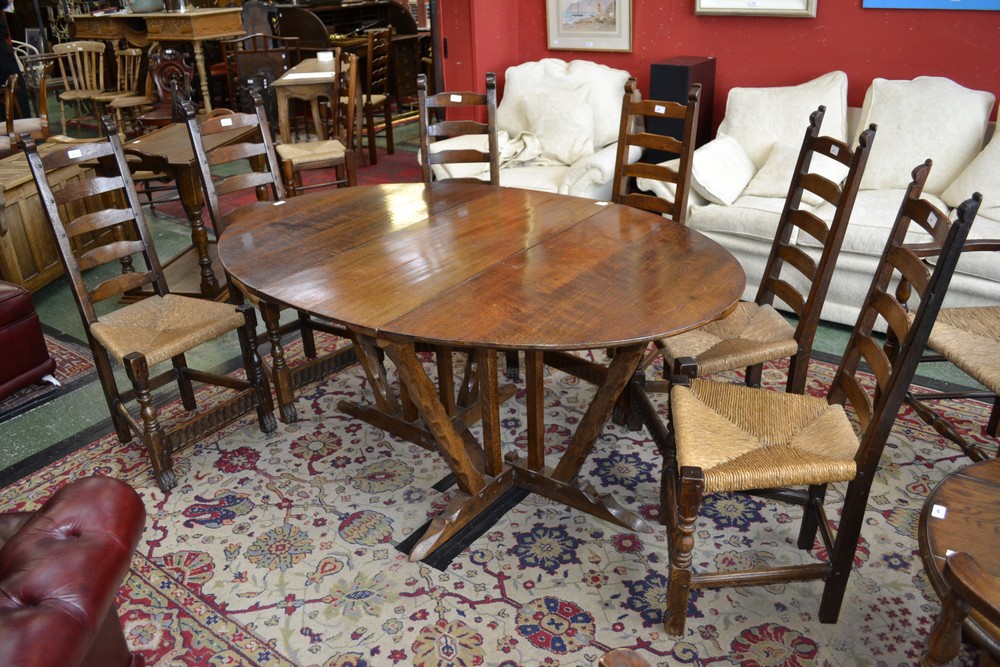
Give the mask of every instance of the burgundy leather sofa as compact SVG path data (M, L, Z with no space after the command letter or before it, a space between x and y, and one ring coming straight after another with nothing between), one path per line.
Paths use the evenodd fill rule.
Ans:
M48 353L30 293L16 284L0 281L0 400L26 386L39 381L45 376L52 373L56 365Z
M87 477L72 482L55 493L37 512L12 512L0 514L0 665L7 667L78 667L143 667L143 656L130 654L113 600L127 572L145 522L145 511L142 501L128 484L108 477Z

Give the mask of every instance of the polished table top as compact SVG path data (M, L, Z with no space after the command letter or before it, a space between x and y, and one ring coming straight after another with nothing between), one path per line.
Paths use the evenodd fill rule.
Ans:
M624 206L544 192L444 182L427 187L421 184L376 185L324 191L277 203L259 203L236 212L218 247L225 268L251 293L348 326L368 336L503 349L579 349L612 347L662 338L709 322L731 307L742 294L746 278L737 260L717 243L692 230L655 215Z
M952 552L964 551L973 556L984 571L996 577L1000 577L1000 460L991 459L968 466L945 477L930 494L925 502L919 523L919 541L921 557L933 588L942 598L949 589L942 575L946 558ZM965 626L983 646L991 646L995 654L1000 648L1000 632L974 611Z

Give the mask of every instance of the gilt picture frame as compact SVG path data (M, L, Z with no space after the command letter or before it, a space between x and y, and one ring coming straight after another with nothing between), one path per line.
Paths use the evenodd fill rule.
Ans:
M818 0L695 0L695 15L702 15L767 16L786 17L815 18Z
M548 46L549 50L573 50L632 52L632 0L546 0Z

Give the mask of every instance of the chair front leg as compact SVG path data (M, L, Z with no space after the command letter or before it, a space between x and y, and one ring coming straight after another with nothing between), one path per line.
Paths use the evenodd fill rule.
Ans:
M814 546L821 516L816 504L822 505L824 501L827 487L826 485L811 485L808 490L808 496L803 512L803 517L797 544L800 549L809 550Z
M133 386L139 405L143 431L141 437L147 449L158 487L163 491L168 491L176 485L176 477L172 469L172 453L163 437L163 433L153 401L149 383L149 367L143 354L133 352L125 356L123 360L126 373Z
M187 372L187 367L185 355L183 353L172 358L172 365L177 375L177 380L179 391L184 408L189 411L196 409L196 404L192 382Z
M291 160L282 160L281 167L282 177L287 194L289 197L293 197L297 195L296 183L294 166Z
M745 384L749 387L761 387L763 364L755 364L757 365L750 366L745 369Z
M685 467L680 470L680 483L677 489L676 508L668 507L667 512L677 512L671 515L670 538L670 559L667 601L664 623L666 632L671 635L683 635L685 630L687 610L690 600L692 573L692 554L694 546L694 531L704 492L704 479L702 469L693 467Z
M243 358L245 371L249 382L254 389L260 430L265 433L271 433L276 430L277 424L273 413L274 408L269 385L263 371L261 358L259 354L257 345L256 316L253 306L246 302L236 308L244 316L244 323L237 331ZM277 308L261 302L262 309L269 307L273 308L274 318L277 319Z

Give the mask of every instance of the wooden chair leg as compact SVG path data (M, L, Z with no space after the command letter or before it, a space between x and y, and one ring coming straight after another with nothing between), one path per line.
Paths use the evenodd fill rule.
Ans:
M920 667L947 667L961 650L961 631L962 625L970 610L970 605L953 592L949 590L942 602L942 610L930 632L927 642L926 650L921 660Z
M394 143L392 119L391 106L390 98L386 97L383 108L383 115L385 127L386 141L386 149L387 154L394 154Z
M996 438L998 433L998 427L1000 427L1000 396L995 397L993 406L986 431L989 436ZM1000 456L1000 450L998 450L998 456Z
M301 337L303 345L303 352L304 356L310 359L314 359L317 355L315 340L315 333L311 326L309 314L299 310L298 314L299 328L301 332Z
M352 150L347 150L345 154L345 159L347 174L348 186L352 187L357 185L358 154Z
M177 383L184 408L189 411L196 409L196 404L192 382L187 372L187 366L185 356L182 354L172 358L172 364L177 376Z
M258 351L256 332L256 318L254 308L249 304L245 303L236 308L244 316L244 324L237 331L244 362L244 366L248 381L254 388L259 429L264 433L273 433L277 427L269 386L263 371L262 360Z
M808 492L808 498L803 511L803 517L797 544L800 549L809 550L814 546L817 532L819 527L820 515L815 508L818 502L821 506L824 501L827 487L824 485L810 485Z
M763 364L756 364L756 365L745 368L745 384L749 387L761 387Z
M285 359L283 346L281 340L279 325L279 309L269 302L261 301L259 305L265 328L267 338L270 345L270 365L271 379L273 383L279 411L279 418L284 423L291 423L297 420L297 413L294 403L294 389L290 370Z
M364 109L368 147L369 165L377 165L377 153L376 136L374 122L374 108L371 104L366 104Z
M124 444L132 441L133 434L128 421L119 411L119 407L122 403L118 388L114 378L114 370L107 352L91 338L91 349L98 377L101 383L112 421L119 441Z
M505 353L506 365L506 369L505 373L508 380L515 382L519 379L519 353L515 350L510 350Z
M670 531L670 559L668 588L664 624L667 633L675 636L684 634L686 623L687 610L690 600L692 573L692 555L694 544L694 531L703 496L704 482L701 468L685 467L680 470L680 487L677 499L676 514L672 515ZM668 512L673 512L675 508L668 508Z
M296 177L294 167L291 160L282 160L281 167L282 177L286 191L289 197L297 196Z
M157 485L163 491L168 491L176 485L176 477L172 469L172 454L163 437L163 431L158 419L158 414L153 402L149 382L149 369L145 357L138 353L129 353L123 360L126 373L134 388L139 405L143 431L142 439L147 448Z
M858 542L863 524L867 501L873 479L867 477L857 478L850 482L846 490L842 516L837 532L832 551L829 555L832 571L824 586L819 613L820 621L824 623L836 623L853 565Z

